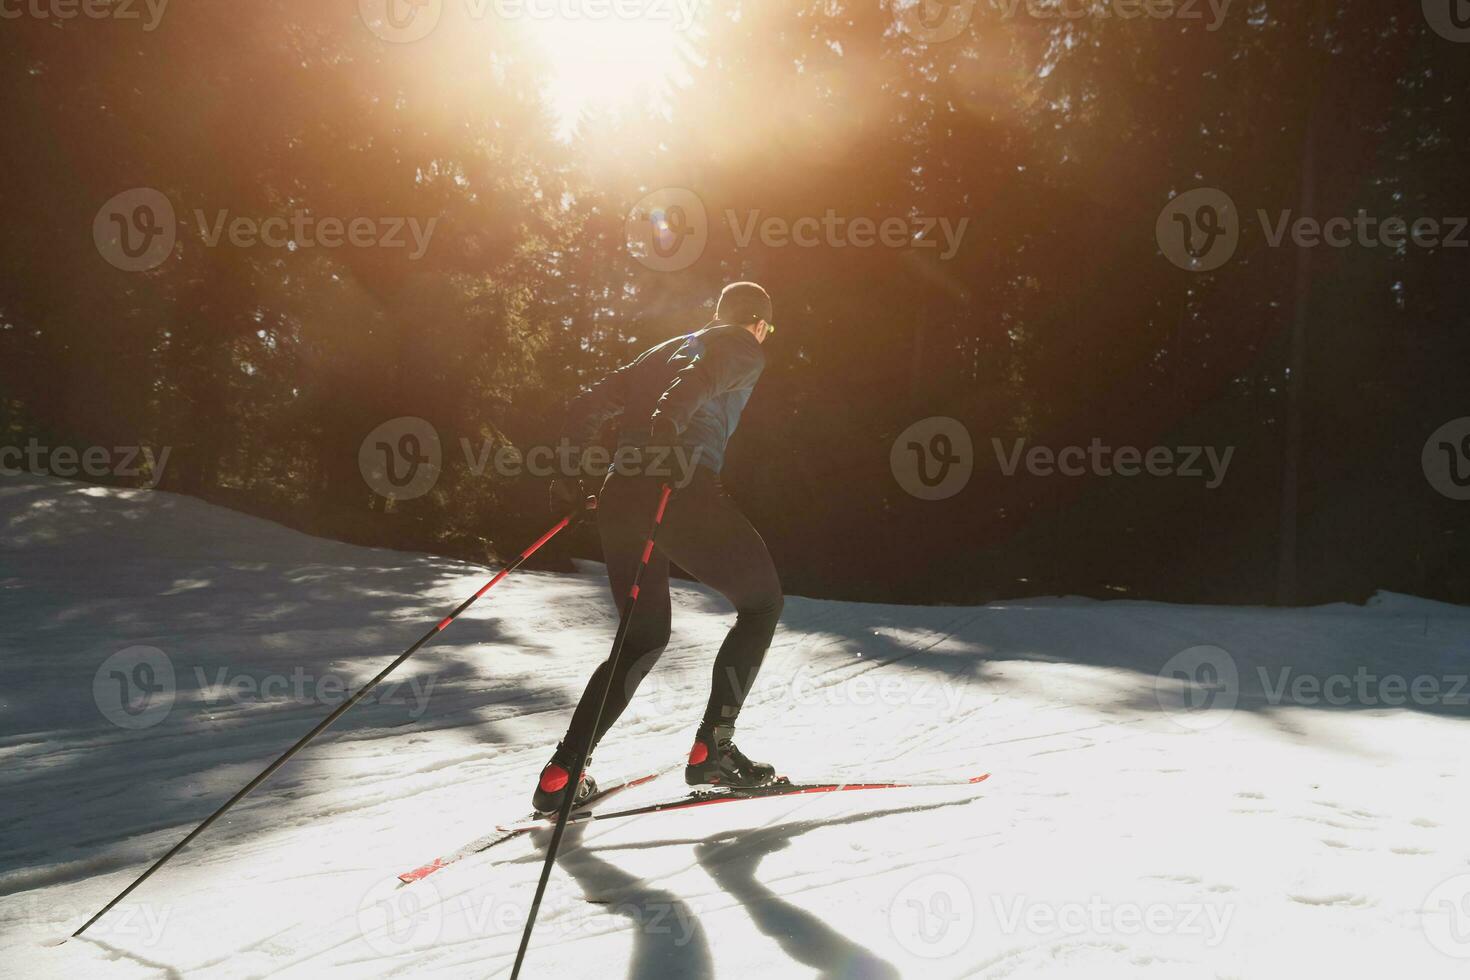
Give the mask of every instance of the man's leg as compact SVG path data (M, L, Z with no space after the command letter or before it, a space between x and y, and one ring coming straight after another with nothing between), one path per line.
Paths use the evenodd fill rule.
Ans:
M659 540L659 549L700 581L722 593L736 609L737 620L725 639L714 662L711 693L704 718L704 726L733 725L757 676L784 604L780 583L768 551L760 535L724 493L714 475L700 474L685 490L673 494Z
M594 747L621 715L645 676L658 660L669 641L671 616L668 559L656 548L644 572L635 609L602 714L592 743ZM599 502L598 523L615 606L620 612L633 583L658 501L658 485L650 481L615 477L609 481ZM605 659L592 674L577 707L564 742L569 749L582 744L591 729L599 698L609 675L610 663Z

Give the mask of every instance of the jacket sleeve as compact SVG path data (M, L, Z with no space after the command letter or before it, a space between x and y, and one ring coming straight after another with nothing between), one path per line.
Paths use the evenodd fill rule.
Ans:
M626 406L632 365L628 365L609 374L576 397L568 407L561 435L575 447L584 448L596 437L602 425L609 419L621 413Z
M662 394L650 422L666 419L673 423L677 432L682 433L695 412L707 401L729 391L753 386L764 368L764 354L754 337L740 329L739 333L710 339L704 353L689 366L678 372L669 388Z

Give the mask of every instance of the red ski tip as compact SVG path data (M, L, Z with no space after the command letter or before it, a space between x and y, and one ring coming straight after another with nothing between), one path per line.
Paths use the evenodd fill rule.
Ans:
M974 784L982 782L989 778L990 774L986 773L973 777L969 781L970 784Z
M399 880L405 883L411 883L422 879L447 865L441 859L437 859L429 864L405 873L398 875Z

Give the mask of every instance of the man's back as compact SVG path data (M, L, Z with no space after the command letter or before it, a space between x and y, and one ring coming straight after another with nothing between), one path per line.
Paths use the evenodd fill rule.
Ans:
M576 446L586 446L608 419L618 417L619 445L641 445L648 442L652 429L662 420L672 426L678 442L696 462L718 473L722 469L726 448L765 364L760 343L743 327L731 324L714 324L688 335L672 338L648 350L589 389L570 406L564 435Z

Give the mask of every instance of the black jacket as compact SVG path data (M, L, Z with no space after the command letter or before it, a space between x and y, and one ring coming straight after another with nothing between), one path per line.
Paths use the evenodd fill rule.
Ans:
M696 456L694 461L718 473L723 465L726 448L765 364L764 354L758 340L742 326L714 323L689 335L677 337L653 347L591 387L570 405L564 435L574 446L586 447L609 418L619 417L619 445L642 445L656 417L670 420L679 436L679 444Z

